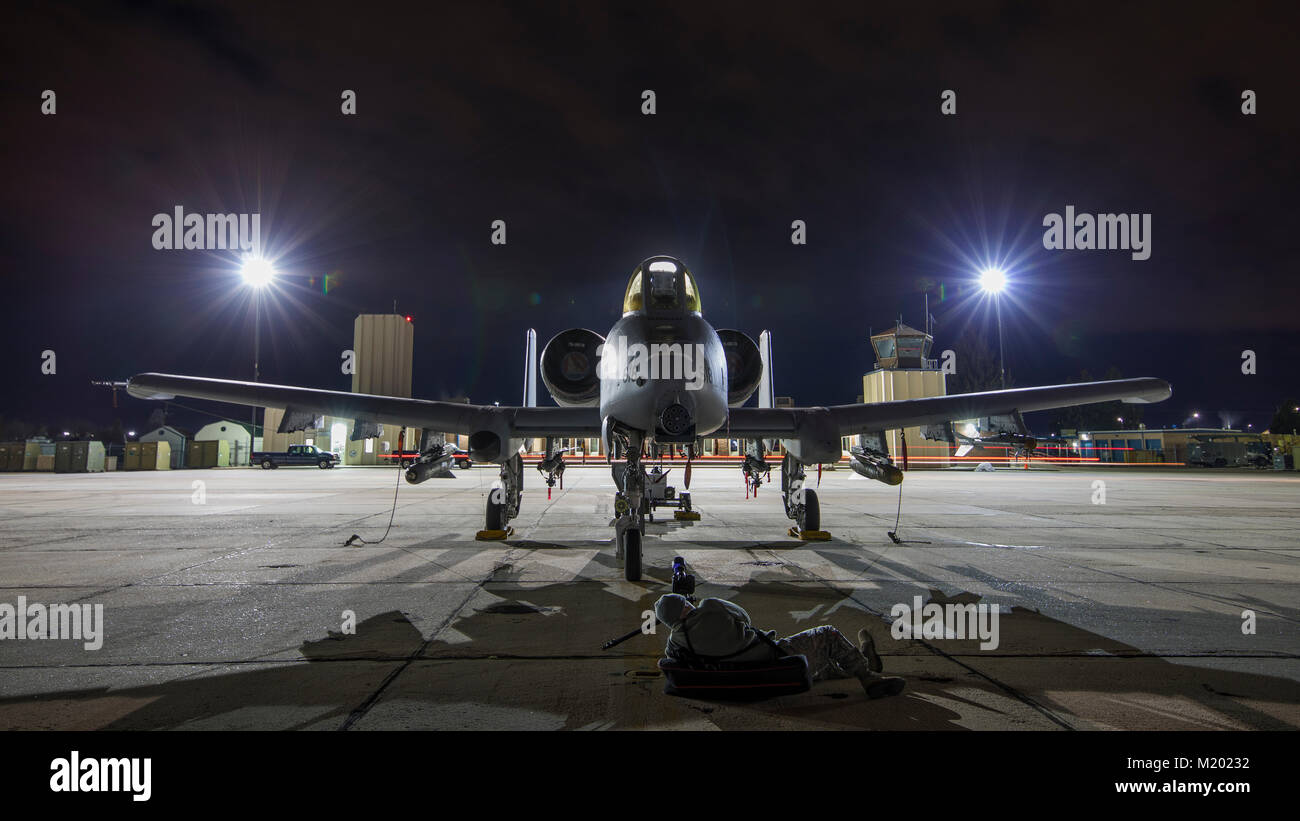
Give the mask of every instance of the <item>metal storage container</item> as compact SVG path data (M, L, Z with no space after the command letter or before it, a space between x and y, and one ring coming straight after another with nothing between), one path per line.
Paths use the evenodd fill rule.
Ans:
M123 470L141 470L141 457L142 443L136 442L128 442L125 446Z
M170 443L163 441L140 443L139 469L144 470L165 470L170 469Z
M83 469L87 472L104 472L106 465L106 452L104 443L99 441L90 441L83 443L86 447L86 455Z
M105 448L103 443L98 441L57 442L55 456L55 472L103 472L105 468Z
M72 472L73 443L69 441L59 441L56 445L54 468L55 472L62 473Z
M27 443L19 442L8 442L0 444L0 471L21 471L23 467L23 462Z

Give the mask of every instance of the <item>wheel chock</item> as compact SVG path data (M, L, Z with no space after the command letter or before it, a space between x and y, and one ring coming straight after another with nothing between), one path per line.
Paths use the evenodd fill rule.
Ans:
M679 511L674 511L674 519L680 521L699 521L701 518L700 513L693 511Z
M513 527L508 527L503 530L481 530L476 532L475 539L481 541L500 541L506 539L513 531Z
M802 541L828 541L832 538L829 532L821 530L805 530L801 531L794 527L790 527L787 534Z

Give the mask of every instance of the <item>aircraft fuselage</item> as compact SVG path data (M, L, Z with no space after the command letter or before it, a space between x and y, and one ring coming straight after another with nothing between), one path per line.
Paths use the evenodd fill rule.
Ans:
M698 314L659 318L633 313L617 321L607 336L601 361L600 410L602 418L615 420L660 442L692 442L697 436L708 436L726 425L728 388L726 358L717 332Z

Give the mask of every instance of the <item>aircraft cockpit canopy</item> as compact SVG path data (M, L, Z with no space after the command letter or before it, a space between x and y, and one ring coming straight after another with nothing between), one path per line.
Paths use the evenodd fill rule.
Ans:
M684 264L670 257L655 257L642 262L634 271L626 289L623 307L623 314L643 311L653 314L701 313L701 306L698 288L694 278Z

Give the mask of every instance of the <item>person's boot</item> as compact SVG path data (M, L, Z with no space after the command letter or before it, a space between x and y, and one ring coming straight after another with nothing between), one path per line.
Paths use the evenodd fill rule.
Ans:
M874 646L874 641L868 631L864 627L858 631L857 637L859 644L859 652L865 657L872 672L879 673L883 671L883 663Z
M882 676L873 672L867 672L858 677L869 699L876 699L899 695L905 688L906 683L903 678L894 676Z

